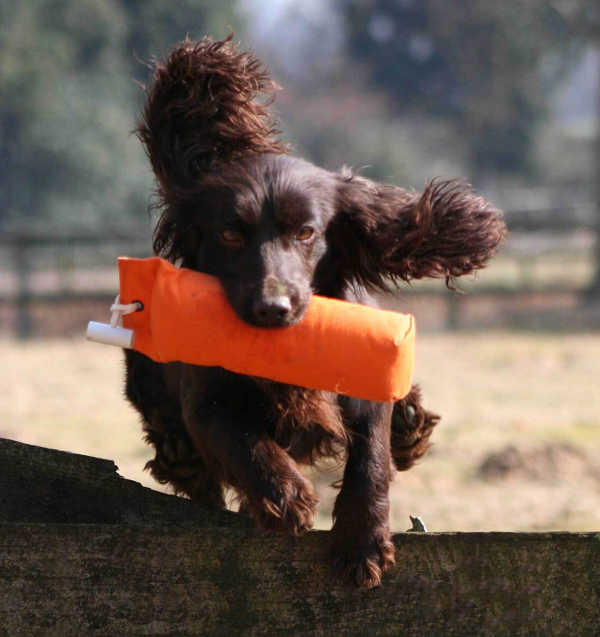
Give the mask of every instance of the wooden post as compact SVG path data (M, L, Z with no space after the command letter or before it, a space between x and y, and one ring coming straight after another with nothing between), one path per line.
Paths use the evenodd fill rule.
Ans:
M595 171L596 175L594 192L595 200L595 247L594 251L595 269L594 277L586 295L593 300L600 300L600 76L597 85L597 96L595 152ZM600 60L600 41L596 49L597 55Z
M31 315L31 302L30 277L31 265L29 260L30 256L29 246L26 240L21 237L17 237L14 243L13 255L13 261L17 277L16 318L16 334L18 338L24 340L30 338L33 333L33 321Z
M461 291L449 290L446 292L447 296L447 309L446 326L449 331L454 331L460 328L460 301Z

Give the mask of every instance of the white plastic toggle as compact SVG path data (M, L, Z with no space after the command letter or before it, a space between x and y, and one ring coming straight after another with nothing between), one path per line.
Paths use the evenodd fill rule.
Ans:
M134 330L122 328L122 317L124 315L143 310L143 305L139 302L135 302L127 304L121 304L118 294L110 308L111 314L110 324L89 321L86 334L87 340L116 346L124 348L132 348L134 339Z

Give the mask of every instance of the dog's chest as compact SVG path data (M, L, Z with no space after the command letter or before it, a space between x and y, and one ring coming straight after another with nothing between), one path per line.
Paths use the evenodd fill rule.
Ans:
M298 461L311 462L324 455L336 455L341 447L345 446L346 434L336 394L256 379L264 395L270 426L270 434L281 447L285 449Z

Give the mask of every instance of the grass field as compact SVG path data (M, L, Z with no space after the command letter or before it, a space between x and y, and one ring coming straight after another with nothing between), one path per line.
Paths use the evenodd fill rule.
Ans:
M433 436L434 448L416 469L397 475L392 488L392 526L395 532L409 527L409 514L421 516L430 530L598 530L600 526L600 334L483 333L423 334L418 338L416 379L422 386L428 407L444 417ZM0 339L0 356L2 360L0 436L35 444L113 459L123 476L160 489L142 469L151 453L141 441L139 419L122 397L122 356L119 350L77 340L18 342ZM331 467L313 476L321 498L317 527L328 528L335 491L328 486L339 474Z

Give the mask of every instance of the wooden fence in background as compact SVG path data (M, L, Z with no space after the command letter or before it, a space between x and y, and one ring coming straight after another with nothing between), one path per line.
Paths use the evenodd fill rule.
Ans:
M13 306L16 311L12 329L19 338L24 339L34 336L36 332L32 316L32 305L40 302L52 305L76 302L100 301L105 302L115 296L117 289L107 289L106 284L98 287L72 287L72 274L82 267L77 263L76 253L80 252L92 257L88 266L92 270L104 267L116 269L116 257L122 254L141 257L150 256L150 237L140 239L140 235L129 231L106 232L46 233L11 232L0 235L0 250L5 277L4 285L0 285L0 303ZM47 289L35 289L32 283L34 276L41 271L53 271L57 283Z
M0 305L12 308L10 330L23 340L37 334L31 312L33 305L42 303L52 306L68 303L97 301L108 302L116 292L116 257L121 254L132 256L150 256L150 232L140 233L129 230L111 231L104 232L80 232L67 234L19 232L8 232L0 235ZM511 280L485 275L479 283L464 285L468 295L446 290L443 285L417 285L401 290L410 311L410 301L425 297L442 301L445 306L443 323L446 328L454 329L462 327L462 308L468 300L477 297L504 299L536 294L582 296L597 266L594 262L594 244L598 230L589 214L583 216L564 210L539 210L530 212L518 211L506 214L510 235L498 258L510 265L513 273ZM102 269L115 272L115 280L88 286L73 286L74 273L83 268L91 271ZM541 261L549 257L558 259L562 276L556 281L552 276L540 279L536 272ZM46 288L32 285L35 277L48 272L54 273L54 284ZM572 260L579 262L579 274L568 275L574 271L567 263ZM587 273L581 273L581 265Z

